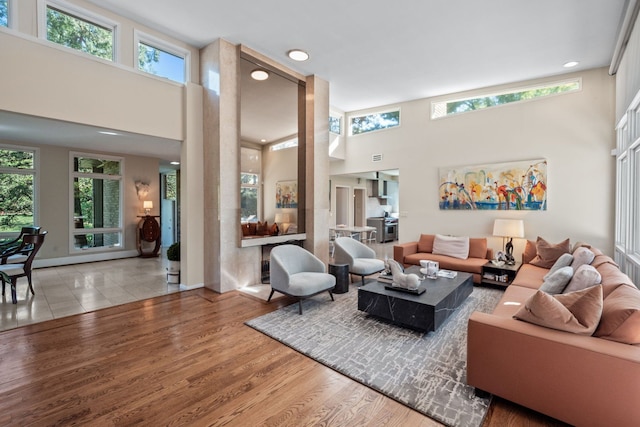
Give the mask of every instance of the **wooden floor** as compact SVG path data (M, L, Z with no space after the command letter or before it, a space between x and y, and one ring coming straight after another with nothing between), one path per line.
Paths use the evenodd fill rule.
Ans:
M0 333L0 426L51 425L147 425L314 426L318 425L433 426L438 423L306 357L244 325L244 321L266 313L292 302L286 298L270 305L233 291L222 295L203 289L155 298L18 328ZM548 426L560 423L496 398L484 426Z

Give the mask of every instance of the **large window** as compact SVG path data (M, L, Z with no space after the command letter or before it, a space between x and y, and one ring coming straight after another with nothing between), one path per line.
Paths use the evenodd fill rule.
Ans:
M75 153L72 156L72 205L73 209L72 246L72 250L85 250L93 248L120 248L122 244L122 215L121 211L122 201L122 189L123 159L105 156L86 155Z
M91 16L87 13L79 10L69 10L61 4L54 2L46 2L46 40L107 60L114 61L115 53L115 25L101 18Z
M34 226L36 167L36 150L17 147L0 146L0 233L17 232L24 226Z
M187 82L187 59L189 55L187 51L158 40L142 33L136 32L137 56L138 69L147 73L162 77L181 83Z
M0 0L0 26L8 27L9 16L9 12L8 7L9 0Z
M241 185L240 191L241 211L241 222L255 222L260 220L262 203L261 202L260 182L261 166L261 151L257 149L246 147L241 147L241 173L240 177Z
M573 79L575 80L551 83L543 85L514 89L508 91L460 99L436 102L432 102L432 119L444 117L466 112L479 110L506 104L540 98L548 96L580 90L581 86L581 79Z
M394 110L385 112L373 113L360 116L354 116L350 117L350 129L351 135L355 135L395 127L400 125L400 110Z

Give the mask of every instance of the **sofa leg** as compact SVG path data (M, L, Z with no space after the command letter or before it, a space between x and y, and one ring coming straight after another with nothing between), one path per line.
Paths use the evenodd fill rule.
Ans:
M491 394L490 393L485 391L478 388L474 388L474 393L476 397L481 398L486 398L490 397Z

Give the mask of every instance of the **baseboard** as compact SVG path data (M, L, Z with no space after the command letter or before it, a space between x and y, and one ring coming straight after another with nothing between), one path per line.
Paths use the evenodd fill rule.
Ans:
M52 267L84 263L129 258L136 257L140 254L135 250L128 251L123 251L81 255L65 257L42 259L38 259L34 260L33 265L34 268L39 268Z
M196 289L205 287L204 286L204 283L199 283L190 285L180 284L180 290L183 291Z

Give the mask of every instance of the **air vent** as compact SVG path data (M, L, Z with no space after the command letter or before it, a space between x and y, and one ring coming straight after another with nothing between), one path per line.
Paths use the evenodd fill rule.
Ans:
M378 162L383 160L383 155L381 154L375 154L373 155L372 156L372 162Z

